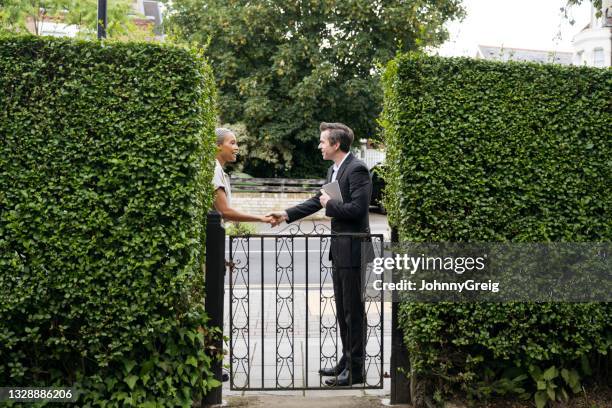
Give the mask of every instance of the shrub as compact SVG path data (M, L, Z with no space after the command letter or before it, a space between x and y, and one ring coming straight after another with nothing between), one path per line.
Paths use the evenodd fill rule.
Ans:
M608 242L612 239L611 208L612 163L610 91L612 83L612 70L523 63L502 63L459 58L448 59L411 54L399 56L388 65L385 76L385 108L383 120L387 148L386 205L391 223L398 228L401 240L416 242ZM460 386L478 398L494 394L535 392L536 401L541 407L544 395L559 397L561 388L575 390L575 375L589 375L591 365L610 352L612 341L610 304L484 304L433 304L411 303L402 305L400 322L411 357L413 372L433 383ZM552 393L542 377L544 372L555 381Z
M258 228L254 224L250 223L238 222L232 223L227 223L225 227L227 237L228 236L251 235L256 234Z
M216 384L209 369L211 358L204 348L216 331L207 328L202 296L205 215L212 201L211 182L214 148L215 93L211 71L202 56L189 50L156 44L93 42L33 37L6 37L0 39L0 186L0 384L20 386L77 386L84 392L80 406L120 406L189 405Z

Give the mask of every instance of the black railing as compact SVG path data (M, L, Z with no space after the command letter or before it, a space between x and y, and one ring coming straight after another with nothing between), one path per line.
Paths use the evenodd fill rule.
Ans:
M331 241L343 237L371 240L379 257L382 252L383 238L382 234L335 234L320 225L314 225L312 231L304 232L299 225L291 225L279 234L261 234L229 237L230 272L229 276L230 338L230 389L235 390L299 390L330 389L318 373L319 369L334 367L338 362L340 345L335 310L332 280L332 266L328 256ZM364 336L364 357L365 381L352 386L355 388L383 388L383 359L384 343L383 296L365 297ZM303 317L303 325L296 324L296 316ZM296 334L304 347L296 348ZM296 358L298 349L302 358ZM304 302L295 301L303 296ZM265 318L273 314L274 320Z
M409 356L403 340L403 334L398 322L399 316L399 308L400 304L395 300L392 304L392 323L391 346L390 373L391 378L390 405L400 404L415 403L410 399L413 392L412 388L415 383L412 375L409 380L407 373L410 369ZM399 242L399 235L396 228L391 228L391 242L395 243Z
M210 212L207 217L206 240L205 303L205 308L210 318L209 325L213 327L223 328L223 315L225 260L225 231L221 224L221 218L219 213L215 212ZM202 401L202 406L210 406L222 404L222 387L218 387L209 391ZM212 370L216 379L222 382L222 362L217 360L213 360L212 365ZM216 350L222 350L223 344L223 340L219 337L213 345Z

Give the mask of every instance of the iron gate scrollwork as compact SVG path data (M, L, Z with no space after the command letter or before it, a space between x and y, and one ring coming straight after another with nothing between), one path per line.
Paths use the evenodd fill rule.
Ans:
M328 388L318 373L318 369L335 367L342 351L336 315L332 282L332 265L328 255L332 239L341 235L370 240L374 246L375 256L382 256L383 234L335 234L325 226L313 223L311 231L304 231L301 223L287 227L276 234L229 236L229 317L230 351L230 389L235 390L304 390ZM365 330L365 383L352 385L353 388L383 388L383 331L384 327L383 296L365 292Z

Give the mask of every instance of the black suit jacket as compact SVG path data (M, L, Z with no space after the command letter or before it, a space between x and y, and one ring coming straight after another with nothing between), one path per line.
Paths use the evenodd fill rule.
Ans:
M342 194L343 202L331 198L327 203L325 214L331 218L331 227L332 233L370 233L369 220L369 206L372 189L372 183L368 169L364 162L349 153L339 170L336 178ZM337 236L332 239L330 250L330 258L337 267L361 267L362 246L365 251L365 262L372 261L373 251L371 240L366 239L367 245L363 245L364 239ZM311 198L296 206L286 210L289 223L295 221L319 211L322 207L319 200L321 194L320 192ZM333 169L333 164L328 170L326 181L328 184L331 180Z

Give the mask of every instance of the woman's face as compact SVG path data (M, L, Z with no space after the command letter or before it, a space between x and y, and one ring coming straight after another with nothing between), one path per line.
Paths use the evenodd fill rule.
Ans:
M237 142L235 135L230 133L226 135L222 144L218 146L218 151L217 156L223 160L223 162L235 162L237 157L238 151L239 150Z

